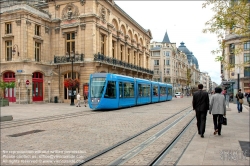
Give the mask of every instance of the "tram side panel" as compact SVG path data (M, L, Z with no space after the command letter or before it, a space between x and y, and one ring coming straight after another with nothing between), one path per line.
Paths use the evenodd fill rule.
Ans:
M173 100L172 99L172 86L168 84L167 87L167 101Z
M137 105L139 105L151 103L151 82L147 80L139 79L137 79L136 82L137 92L138 90L137 99Z
M167 99L167 84L161 83L159 83L160 89L160 101L166 101Z
M118 85L119 99L118 104L119 108L125 107L129 107L134 106L136 105L135 90L135 86L136 86L133 78L121 77L119 75L118 80Z
M152 88L151 86L152 89L152 93L153 91L152 96L152 103L159 102L159 83L157 82L152 82Z
M105 87L105 91L103 95L101 100L100 107L102 109L117 109L118 107L118 98L119 100L118 95L119 97L118 93L117 88L118 87L116 79L108 78L107 79L106 85Z

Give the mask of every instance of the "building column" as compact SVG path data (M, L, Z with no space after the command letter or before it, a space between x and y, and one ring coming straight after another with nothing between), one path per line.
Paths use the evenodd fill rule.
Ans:
M121 48L120 50L121 45L120 47L121 43L119 39L117 41L117 51L116 49L117 53L116 57L118 57L115 59L120 60Z

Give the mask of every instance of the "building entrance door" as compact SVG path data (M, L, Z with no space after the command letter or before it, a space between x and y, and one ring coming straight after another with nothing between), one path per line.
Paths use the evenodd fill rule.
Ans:
M4 98L8 99L10 103L11 102L16 102L16 88L6 88L4 94ZM3 77L3 81L6 83L13 82L15 82L15 73L13 72L6 72Z
M32 84L32 97L33 101L43 101L43 75L41 73L37 72L35 73L33 73Z

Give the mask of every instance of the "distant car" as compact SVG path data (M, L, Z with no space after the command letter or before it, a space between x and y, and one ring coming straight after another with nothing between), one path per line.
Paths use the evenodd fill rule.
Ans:
M180 92L176 92L175 95L176 98L178 98L182 97L183 94Z

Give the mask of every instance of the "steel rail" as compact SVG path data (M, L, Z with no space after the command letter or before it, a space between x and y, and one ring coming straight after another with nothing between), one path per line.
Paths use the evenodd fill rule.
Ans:
M171 150L174 146L179 140L182 136L187 130L195 118L195 115L186 125L177 135L163 150L163 151L159 153L152 162L147 165L152 166L156 166L160 164L163 158L165 158L165 157ZM178 159L179 160L181 156L179 156ZM183 154L184 153L180 154L183 155Z
M96 158L116 148L121 145L122 145L127 142L141 135L146 132L168 120L173 117L190 108L192 106L190 106L186 108L170 116L171 117L166 118L163 120L155 124L140 132L134 135L119 142L105 149L98 152L91 156L86 158L87 159L82 159L82 161L74 164L73 166L80 166L87 163Z

